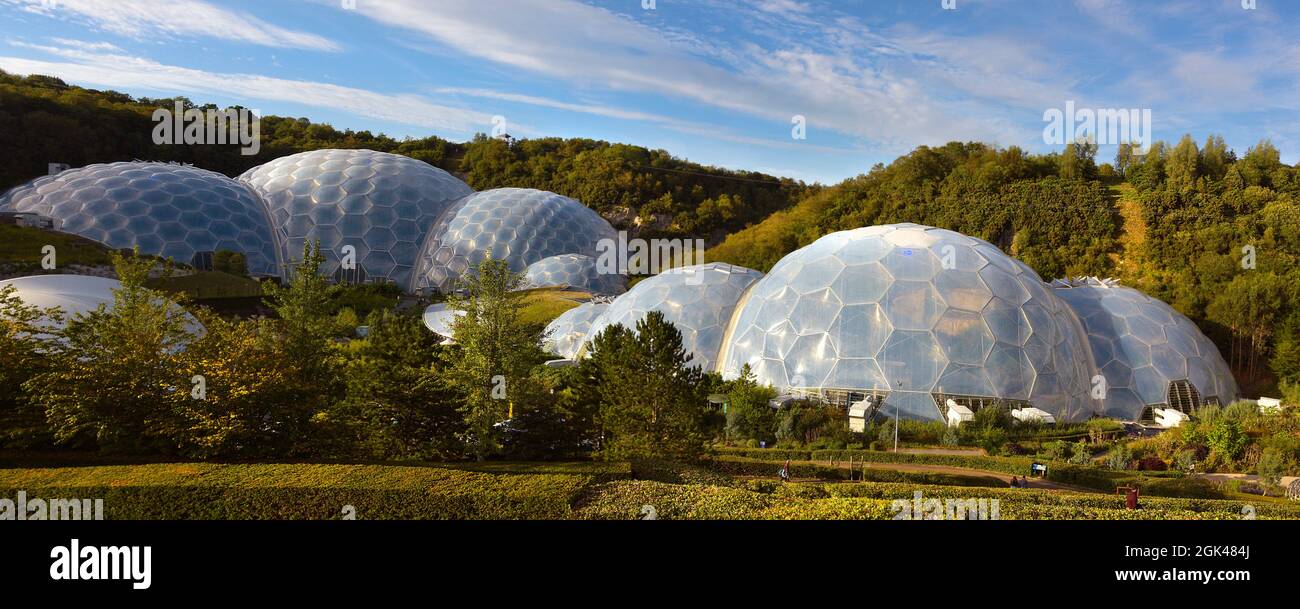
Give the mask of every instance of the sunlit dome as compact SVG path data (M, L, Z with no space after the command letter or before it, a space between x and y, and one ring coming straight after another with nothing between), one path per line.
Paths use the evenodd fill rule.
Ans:
M180 264L203 265L207 255L223 249L244 254L250 275L275 276L280 274L279 250L264 206L258 196L244 184L217 173L185 165L147 162L119 162L92 165L39 178L0 195L0 211L34 213L54 219L56 230L85 237L115 249L139 248L141 253L171 259Z
M524 272L528 266L546 258L562 254L580 254L592 257L597 256L597 242L614 239L618 236L613 227L595 212L577 201L554 193L532 189L502 188L475 193L460 200L439 220L422 250L411 290L416 291L436 290L450 292L462 276L488 256L506 261L513 272Z
M745 297L731 327L720 370L733 379L747 363L760 381L782 389L851 401L873 394L885 397L883 412L909 418L943 420L948 398L964 406L1004 401L1035 406L1062 420L1084 420L1098 408L1090 398L1091 361L1080 324L1071 311L1031 269L985 241L951 231L912 224L895 224L835 232L783 258Z
M427 306L423 313L422 318L425 325L429 330L447 339L452 339L454 335L453 326L457 317L463 317L466 312L449 308L446 303L437 303Z
M562 254L542 259L528 266L524 273L525 286L532 288L555 287L570 287L601 295L616 295L626 291L626 276L613 272L602 272L597 263L597 258L580 254Z
M1188 413L1206 403L1227 404L1236 399L1238 390L1234 379L1216 346L1191 321L1165 303L1111 280L1090 277L1054 282L1055 291L1076 313L1082 321L1096 363L1106 380L1105 415L1128 420L1149 418L1146 408L1173 406Z
M305 242L319 239L326 261L322 272L352 281L387 280L404 287L409 281L413 265L428 230L451 202L474 192L468 185L439 168L405 156L367 150L326 149L300 153L276 159L247 171L239 177L260 193L269 208L271 219L284 245L286 259L300 260ZM340 269L347 245L355 249L355 269Z
M692 357L690 364L708 371L714 369L727 325L739 300L748 288L763 277L762 273L748 268L722 263L706 264L674 268L639 282L626 293L619 297L591 324L588 339L592 339L607 327L618 324L632 330L651 311L658 311L681 332L684 347Z
M593 321L601 315L608 307L606 303L587 302L565 312L552 321L546 328L542 344L546 350L567 359L573 359L586 340Z
M66 274L53 274L22 277L0 281L0 288L12 285L15 289L15 295L26 304L42 309L59 308L65 323L80 315L94 312L102 305L111 310L114 303L113 291L121 287L120 281L101 277ZM188 313L184 313L187 329L193 334L200 335L205 331L200 322ZM42 328L55 329L63 326L48 317L37 322Z

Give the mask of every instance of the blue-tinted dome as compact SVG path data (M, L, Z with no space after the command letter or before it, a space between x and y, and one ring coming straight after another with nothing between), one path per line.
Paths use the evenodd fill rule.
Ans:
M578 254L562 254L542 259L528 266L524 273L524 282L527 287L535 288L567 286L600 295L614 295L623 293L626 289L627 278L623 275L613 272L601 272L594 257Z
M565 312L552 321L546 328L542 344L546 350L568 359L574 358L587 338L592 324L608 307L606 303L587 302Z
M422 251L411 289L415 291L436 290L446 292L452 290L462 275L479 264L490 253L493 258L506 261L512 271L523 272L528 266L545 258L562 254L580 254L593 257L597 255L597 243L603 239L613 240L618 236L613 227L595 212L577 201L554 193L532 189L502 188L475 193L456 202L437 223Z
M469 186L439 168L405 156L366 150L341 150L331 149L306 152L279 158L245 172L240 178L252 186L265 200L275 227L284 243L286 259L300 260L305 242L319 239L326 261L323 271L332 274L339 269L345 245L354 246L357 266L364 273L358 280L388 279L404 287L409 281L413 266L428 230L451 202L473 192Z
M265 276L280 275L279 249L262 201L246 185L214 172L178 164L135 162L121 162L92 165L43 177L0 195L0 210L41 214L55 219L56 229L97 241L115 249L139 247L141 253L169 258L180 264L193 264L197 253L227 250L244 254L250 274Z
M714 369L727 327L737 303L748 288L763 277L762 273L748 268L722 263L707 264L674 268L639 282L626 293L619 297L591 325L588 338L593 338L608 327L618 323L631 330L651 311L658 311L681 332L684 347L692 357L690 364L708 371Z
M1128 420L1138 420L1147 406L1169 406L1174 382L1186 381L1194 388L1202 403L1216 402L1226 404L1236 399L1238 390L1234 378L1215 345L1191 321L1165 303L1112 281L1093 278L1082 278L1073 281L1059 280L1054 283L1055 291L1075 312L1082 321L1095 362L1106 379L1105 415Z
M733 322L720 370L733 379L747 363L760 381L776 387L825 395L830 392L886 394L885 410L913 418L940 419L948 397L1027 402L1063 420L1085 419L1098 408L1090 398L1091 361L1078 320L1031 269L984 241L946 230L905 223L834 232L784 257L748 292Z

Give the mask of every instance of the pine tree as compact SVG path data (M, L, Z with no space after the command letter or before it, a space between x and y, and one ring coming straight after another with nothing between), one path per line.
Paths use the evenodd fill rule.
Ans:
M512 392L528 392L528 372L542 357L542 328L522 322L523 294L519 291L523 283L522 275L511 271L507 262L489 257L479 264L477 271L464 278L455 295L448 300L448 308L466 313L452 322L453 337L459 348L453 356L450 376L454 385L464 397L461 412L468 427L470 447L478 461L500 452L500 425L510 417Z

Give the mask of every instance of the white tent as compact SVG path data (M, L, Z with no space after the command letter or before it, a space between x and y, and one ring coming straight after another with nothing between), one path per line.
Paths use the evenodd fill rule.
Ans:
M974 420L974 412L967 407L959 404L951 399L947 399L946 404L948 409L947 420L949 427L957 427L962 423Z
M1188 415L1174 408L1155 408L1153 412L1156 424L1163 428L1170 428L1177 427L1189 419Z
M1032 423L1055 424L1055 419L1051 414L1043 410L1033 407L1025 407L1012 410L1011 415L1018 421L1022 423Z

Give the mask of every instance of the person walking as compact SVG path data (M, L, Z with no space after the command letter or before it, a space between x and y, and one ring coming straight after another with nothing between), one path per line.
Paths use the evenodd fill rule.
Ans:
M782 482L789 482L790 478L790 461L791 460L787 459L779 474Z

